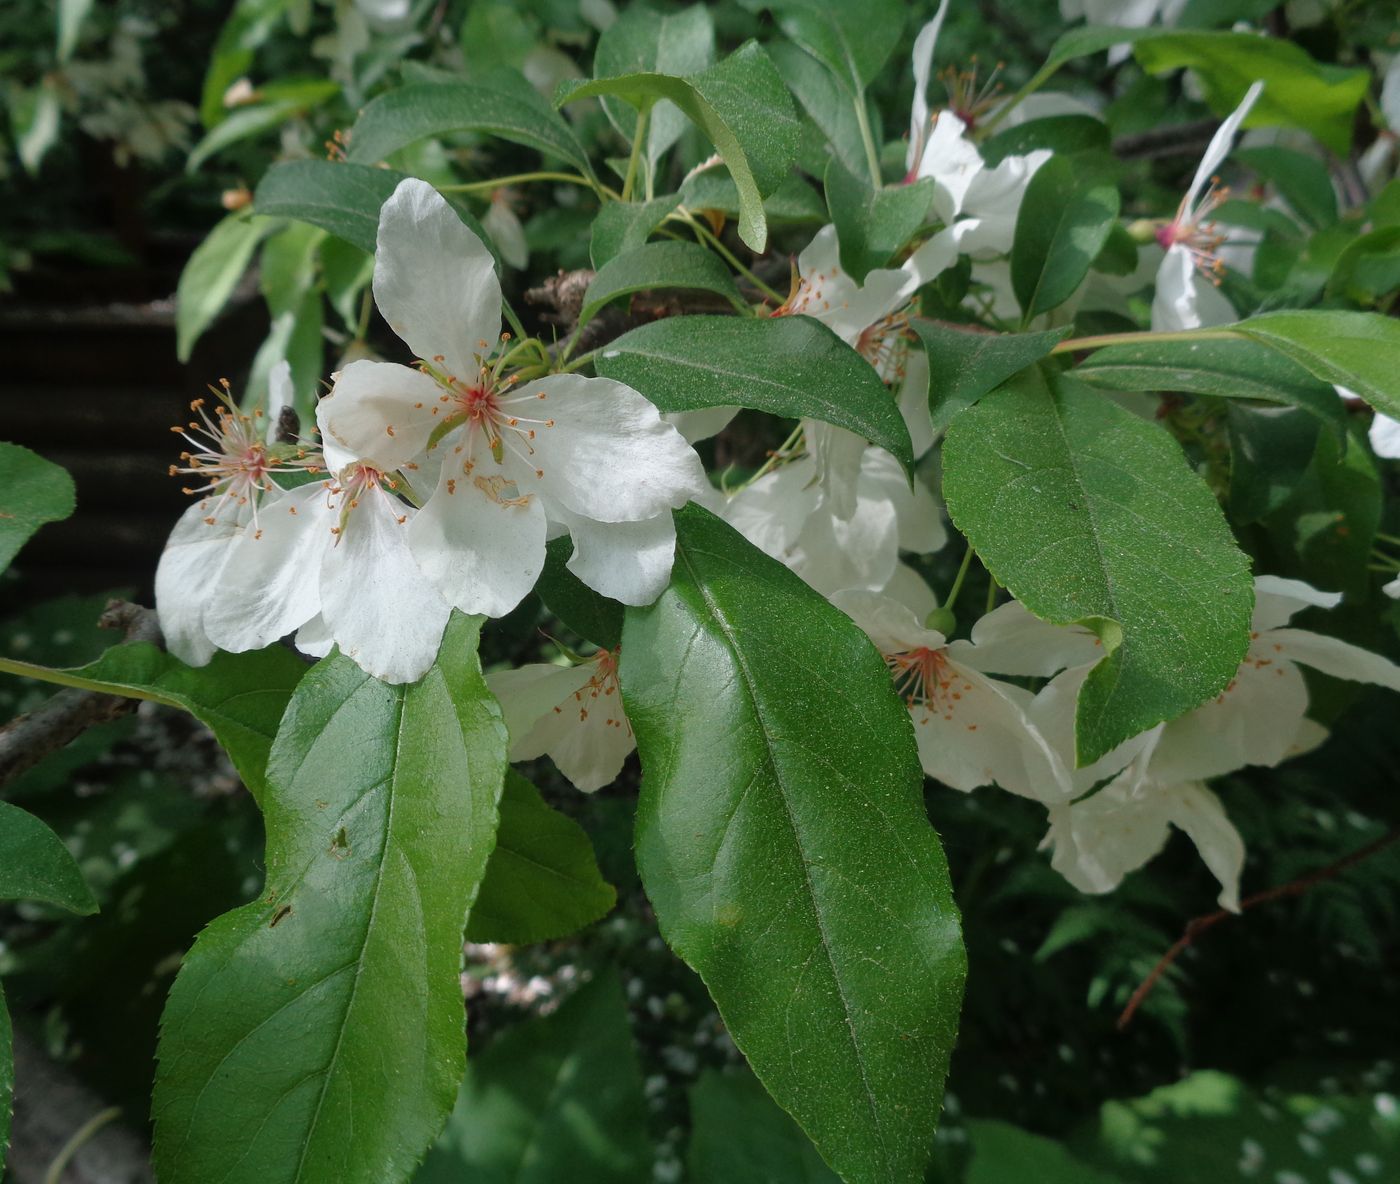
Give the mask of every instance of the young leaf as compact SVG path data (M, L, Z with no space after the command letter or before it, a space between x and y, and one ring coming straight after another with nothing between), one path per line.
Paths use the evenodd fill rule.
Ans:
M628 1026L626 1003L615 972L605 971L550 1015L508 1028L481 1056L472 1060L445 1132L416 1177L415 1184L577 1184L647 1184L652 1178L653 1152L647 1137L647 1114L641 1075Z
M824 182L829 213L837 231L842 265L856 283L863 284L869 271L886 265L895 252L904 246L922 223L932 200L934 184L930 178L907 185L875 190L863 176L852 172L834 155L827 166Z
M802 1124L830 1164L851 1184L915 1184L923 1179L958 1014L965 964L945 861L922 804L922 778L908 714L876 650L847 617L716 517L693 504L676 512L678 540L672 583L653 606L626 610L620 680L644 768L635 835L639 870L666 940L705 980L731 1035L773 1097Z
M1118 216L1120 201L1117 187L1105 181L1082 178L1076 161L1064 156L1054 156L1038 169L1028 185L1017 221L1011 257L1011 282L1025 321L1059 306L1077 290L1103 246Z
M508 770L500 805L500 820L496 840L465 930L469 941L526 944L567 936L608 914L616 901L616 891L601 876L588 834L572 819L547 805L535 785L513 770Z
M266 886L257 900L217 919L201 934L179 972L164 1013L153 1107L156 1169L165 1184L292 1182L299 1184L386 1184L407 1180L452 1107L464 1062L463 1012L459 972L464 921L494 841L507 741L498 708L485 687L476 653L479 619L455 616L448 628L439 658L421 681L407 686L380 684L339 653L318 664L297 689L273 747L263 807L268 838Z
M372 255L375 250L380 209L407 174L389 169L321 159L275 163L264 175L254 194L254 204L260 213L301 220L322 229L346 243ZM461 204L454 203L454 212L496 256L492 241L476 217Z
M669 99L708 136L724 160L740 192L739 236L756 253L766 249L767 227L761 199L786 180L797 149L799 125L788 93L767 55L756 42L749 42L717 65L685 78L648 72L563 84L556 99L556 106L591 96L617 95L641 110L660 99Z
M628 332L604 348L594 361L597 372L637 389L665 413L736 404L791 418L810 417L849 429L892 453L908 469L912 469L912 445L901 414L874 369L821 322L802 316L744 318L705 316L666 318Z
M1253 82L1262 80L1266 85L1244 126L1249 127L1293 126L1308 132L1341 156L1349 153L1355 112L1370 87L1370 71L1319 64L1299 45L1291 41L1244 32L1168 30L1161 29L1134 40L1134 53L1145 70L1155 74L1184 67L1193 70L1204 90L1206 103L1221 117L1235 109Z
M685 76L705 70L714 61L714 32L712 16L705 4L698 4L666 15L642 5L626 6L613 24L600 35L594 59L594 76L602 78L643 72ZM684 132L687 116L663 99L651 111L646 130L646 160L651 168ZM637 112L624 101L605 95L601 101L610 121L629 143L636 133Z
M588 157L572 128L516 69L501 67L473 75L470 81L408 85L382 94L363 107L350 135L348 159L367 166L385 160L398 150L427 137L468 130L488 133L567 161L587 177L593 176Z
M648 238L680 204L682 195L674 194L650 202L638 203L609 202L602 206L594 220L591 231L590 255L594 268L600 268L616 257L645 244Z
M582 637L603 648L615 649L620 641L624 610L620 603L604 596L586 585L566 567L572 555L573 543L566 535L547 543L545 567L537 583L535 591L547 608L567 626Z
M1400 224L1381 228L1358 238L1343 250L1327 282L1326 293L1329 298L1340 297L1358 304L1373 307L1385 304L1400 287Z
M22 446L0 441L0 573L5 570L23 545L44 524L67 519L75 508L75 492L73 482L66 470Z
M739 291L729 270L718 256L695 243L677 241L648 243L616 257L601 267L589 285L578 320L580 326L584 325L602 308L613 300L642 291L673 289L685 289L711 292L730 302L738 311L747 312L748 306Z
M782 30L788 37L827 67L848 95L858 95L877 78L899 42L904 30L907 8L896 0L864 0L857 5L845 0L740 0L750 10L771 9L777 16Z
M232 214L225 218L192 253L180 276L176 294L177 355L181 362L187 362L198 339L224 308L245 271L258 244L277 224L270 218Z
M1123 391L1179 392L1237 400L1256 400L1303 409L1330 428L1343 440L1347 429L1345 408L1330 385L1320 381L1289 359L1252 341L1235 339L1202 341L1168 340L1117 345L1098 350L1076 368L1074 377L1100 388Z
M776 1105L750 1073L719 1073L708 1069L690 1091L692 1132L688 1155L691 1184L840 1184L840 1178L823 1162L815 1147L793 1120Z
M860 175L869 169L855 105L851 96L839 87L832 86L830 71L808 53L789 42L779 40L768 45L770 56L784 81L797 99L801 110L812 122L829 151L844 164L849 172Z
M96 913L99 907L74 859L57 834L35 816L7 802L0 801L0 901L36 901L51 904L81 915Z
M1077 708L1076 745L1079 765L1087 765L1133 735L1194 708L1223 689L1235 673L1247 647L1253 596L1248 561L1236 544L1209 488L1187 465L1179 446L1161 426L1140 418L1070 377L1028 370L956 418L944 441L944 493L952 519L996 578L1036 615L1055 624L1083 623L1104 641L1105 655L1085 682Z
M1229 328L1280 352L1321 380L1348 388L1379 411L1400 418L1400 370L1395 359L1400 358L1400 321L1375 313L1335 310L1271 312L1252 317Z
M915 317L910 324L920 339L928 359L930 411L935 432L945 429L958 414L1014 375L1044 358L1070 332L1069 327L1022 334L1004 334L967 330Z

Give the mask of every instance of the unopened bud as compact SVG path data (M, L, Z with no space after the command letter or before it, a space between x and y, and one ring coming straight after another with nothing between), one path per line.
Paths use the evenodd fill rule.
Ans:
M941 633L946 637L951 636L956 627L956 617L952 610L946 607L938 607L931 611L924 620L925 628Z
M1127 232L1134 241L1140 245L1144 245L1156 241L1158 228L1158 223L1150 219L1138 219L1126 226Z

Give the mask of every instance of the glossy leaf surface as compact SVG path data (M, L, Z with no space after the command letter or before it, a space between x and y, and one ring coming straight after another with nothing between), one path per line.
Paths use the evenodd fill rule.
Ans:
M62 841L47 824L28 812L8 802L0 801L0 901L36 901L54 905L81 915L96 913L98 906L73 857Z
M17 552L42 525L67 518L75 509L75 491L72 479L62 467L19 445L0 441L0 572L7 568Z
M912 1184L923 1179L958 1015L965 962L944 858L923 806L921 773L906 705L894 693L884 661L851 621L788 571L707 512L693 505L677 512L678 542L672 584L653 606L626 611L620 681L644 768L636 832L637 863L664 937L705 981L733 1038L771 1094L805 1129L831 1165L852 1184Z
M716 254L696 244L685 242L659 242L645 244L612 259L600 268L588 288L578 324L583 325L610 302L635 293L652 290L683 289L709 292L729 302L738 310L747 311L748 307L740 293L729 270Z

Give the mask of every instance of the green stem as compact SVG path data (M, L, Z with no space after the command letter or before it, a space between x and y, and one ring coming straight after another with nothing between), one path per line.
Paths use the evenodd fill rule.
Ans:
M154 691L144 690L82 677L71 672L7 658L0 657L0 673L7 673L53 684L122 697L153 702L182 710L188 710L183 703Z
M646 134L649 117L649 107L639 112L621 197L624 202L631 200Z
M1116 345L1168 341L1248 340L1247 336L1229 328L1218 328L1161 332L1145 331L1088 336L1063 340L1049 352L1054 355L1101 348Z
M948 595L940 607L946 610L951 610L958 598L975 553L970 543L966 549L959 569Z
M984 123L980 125L980 132L984 136L994 130L999 123L1018 105L1047 82L1059 69L1063 63L1047 63L1020 88Z
M600 187L598 183L580 174L563 172L537 171L478 181L449 185L439 186L439 191L445 193L472 193L485 192L511 185L549 181L573 184L593 189L598 191L607 187Z
M1394 545L1400 545L1400 536L1391 535L1377 530L1375 533L1375 538L1383 542Z
M122 1111L117 1107L111 1107L96 1114L80 1127L60 1150L49 1166L44 1177L44 1184L58 1184L76 1153L105 1125L120 1117Z
M858 125L865 151L872 182L875 189L881 189L883 184L878 154L870 125L863 90L855 95L853 102Z
M997 594L1000 588L999 581L988 571L989 583L986 603L984 614L989 613L995 608L996 604Z
M366 286L362 296L362 300L356 335L356 340L362 342L366 341L372 308L372 292L370 287Z
M803 429L800 423L778 448L772 452L761 466L741 485L734 492L738 492L749 487L769 472L779 463L787 459L796 447L803 434Z
M683 207L679 207L674 217L678 217L689 225L700 239L723 258L729 265L741 274L753 285L767 296L780 304L784 302L784 297L761 279L740 261L701 221Z

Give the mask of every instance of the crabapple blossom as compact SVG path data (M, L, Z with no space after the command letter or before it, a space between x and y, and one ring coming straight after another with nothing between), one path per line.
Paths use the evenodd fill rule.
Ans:
M925 627L910 608L880 594L850 590L830 597L870 637L889 665L897 690L908 704L924 773L955 789L967 791L993 782L1018 795L1045 802L1064 801L1069 795L1069 782L1062 762L1026 714L1032 695L1016 686L989 678L981 671L976 646L968 641L948 641L943 634Z
M1158 269L1152 312L1152 329L1159 331L1185 330L1233 321L1237 317L1231 304L1217 291L1223 265L1217 255L1225 240L1210 217L1229 192L1220 188L1215 173L1231 151L1235 137L1263 89L1263 82L1254 82L1234 112L1224 120L1212 138L1173 219L1158 229L1156 238L1166 253Z
M603 649L571 666L538 663L487 675L487 684L501 705L511 743L510 760L519 761L548 755L567 779L578 789L590 793L614 781L637 742L622 705L618 686L616 650Z
M559 372L520 385L504 372L505 354L494 359L502 299L489 252L430 184L407 178L381 209L373 285L379 311L418 359L417 368L362 359L340 371L317 413L329 457L341 451L370 462L381 472L407 471L415 487L432 485L424 507L407 524L408 545L427 579L450 604L466 612L502 616L528 593L543 566L545 542L551 533L571 533L576 546L570 568L604 594L634 605L654 600L669 576L674 533L669 511L710 488L699 459L680 434L640 394L612 380ZM643 562L617 566L579 558L629 549L641 538Z

